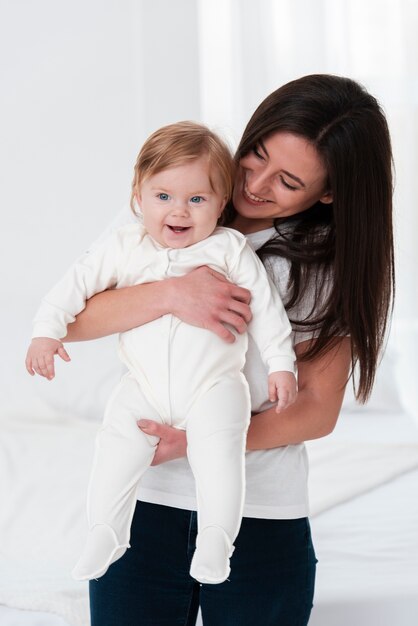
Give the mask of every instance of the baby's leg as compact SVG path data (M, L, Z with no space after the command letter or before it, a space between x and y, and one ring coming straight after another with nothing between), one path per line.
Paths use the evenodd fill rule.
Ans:
M198 509L198 529L197 546L191 565L190 575L203 583L219 583L225 581L230 572L229 559L233 550L233 544L240 527L245 494L245 457L246 435L250 417L250 399L247 385L243 378L233 378L218 383L199 399L190 412L187 421L188 458L196 480Z
M151 464L158 441L157 437L145 435L136 425L136 420L144 417L161 422L161 418L143 395L136 380L127 375L116 388L107 405L103 424L96 439L96 447L87 495L87 513L89 528L88 538L82 555L72 573L77 580L97 578L103 575L111 564L123 555L129 546L130 528L136 502L136 493L140 477Z

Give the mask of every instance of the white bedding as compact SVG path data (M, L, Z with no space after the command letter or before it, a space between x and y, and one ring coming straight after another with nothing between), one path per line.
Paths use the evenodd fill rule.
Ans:
M51 613L15 609L4 606L0 606L0 626L69 626L69 624L62 618Z
M321 442L309 442L311 465L312 531L318 562L315 600L310 625L315 626L410 626L418 623L418 497L418 476L416 447L418 439L417 423L405 414L366 412L343 415L334 434ZM363 484L363 489L338 503L337 485L342 480L351 490L356 483ZM327 468L325 462L317 463L330 447L342 452L344 445L348 451L339 458L337 453ZM359 464L348 462L354 448L365 458ZM334 506L323 508L324 502L333 490L336 494ZM365 457L368 444L371 451L370 458ZM403 454L405 463L403 469L400 458ZM320 488L327 480L327 489Z
M310 626L412 626L418 623L418 469L393 480L332 509L312 519L312 530L318 561L315 601Z
M418 604L418 586L415 573L418 569L418 505L412 505L411 491L418 491L418 429L405 415L376 415L367 413L342 416L339 427L331 437L309 444L311 460L311 485L314 540L320 561L314 614L311 623L315 626L390 626L409 626ZM95 433L99 424L57 415L40 406L35 413L0 417L0 453L1 501L8 504L0 509L0 604L36 612L0 613L0 626L63 626L88 626L87 584L72 582L69 572L80 549L85 532L84 502ZM49 612L62 618L54 622L42 622L37 611ZM379 611L385 616L392 615L392 622L382 621ZM31 618L31 622L17 621Z
M0 499L8 505L0 508L0 604L8 606L54 613L64 618L72 626L87 626L88 620L87 584L73 582L69 573L81 549L86 530L85 511L84 504L89 467L93 452L93 443L98 424L48 413L46 407L38 406L38 412L30 416L0 417Z

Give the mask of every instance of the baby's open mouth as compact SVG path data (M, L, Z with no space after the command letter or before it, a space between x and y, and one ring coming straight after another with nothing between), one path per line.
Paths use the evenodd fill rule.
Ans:
M168 228L172 231L176 233L181 233L185 231L189 230L190 227L172 226L167 224Z

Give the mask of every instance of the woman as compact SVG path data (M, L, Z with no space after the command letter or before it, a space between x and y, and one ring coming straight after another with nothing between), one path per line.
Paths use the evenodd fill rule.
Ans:
M386 120L376 100L354 81L339 77L314 74L291 82L271 94L257 109L246 128L236 154L238 169L232 204L228 210L225 223L247 235L280 290L293 325L295 351L297 355L299 392L296 403L278 416L269 403L261 357L250 343L246 373L250 385L254 412L247 439L247 497L242 526L235 544L230 581L217 585L198 585L188 574L196 533L196 516L193 499L194 487L187 465L185 433L144 420L139 423L144 432L162 437L152 468L144 478L131 533L131 550L101 579L90 583L92 626L195 624L199 602L205 626L293 626L307 624L311 612L316 561L307 521L307 460L303 441L325 436L333 430L339 413L347 380L358 364L357 398L364 403L371 391L392 303L394 280L393 263L391 149ZM230 326L243 333L250 318L250 294L207 268L199 268L185 277L103 293L93 298L69 331L68 340L88 339L129 329L171 312L186 322L208 328L227 341L234 341Z

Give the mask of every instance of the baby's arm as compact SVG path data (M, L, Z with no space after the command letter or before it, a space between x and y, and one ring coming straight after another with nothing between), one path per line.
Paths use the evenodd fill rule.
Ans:
M61 341L45 337L33 338L29 347L26 358L26 368L29 374L33 376L36 373L50 380L54 378L55 374L54 361L54 357L56 354L67 362L71 360Z
M228 343L232 343L236 338L228 327L232 327L239 333L246 332L251 316L249 291L231 283L221 274L206 266L202 266L182 276L169 278L159 281L110 290L97 294L86 303L86 307L67 328L66 342L82 341L94 339L118 332L123 332L152 321L167 314L173 314L184 322L211 331Z
M279 413L290 406L295 402L297 393L297 385L295 376L293 373L284 371L279 371L277 372L272 372L268 378L269 398L271 402L277 402L276 413Z
M230 270L231 279L241 286L251 290L251 308L253 316L248 328L260 351L261 356L270 374L281 372L286 372L294 374L296 357L292 346L292 330L282 301L276 288L270 279L261 261L247 243L243 244L236 257L235 262Z
M233 279L250 290L252 297L252 308L253 318L249 326L249 332L254 339L260 351L263 360L269 372L268 381L269 398L271 402L277 402L276 410L277 414L295 402L297 393L297 384L295 374L295 365L296 357L293 349L291 336L292 330L282 301L276 288L268 276L263 264L247 243L241 247L231 272Z
M85 306L86 300L95 294L117 284L118 276L118 267L121 263L123 251L123 238L118 231L105 242L90 253L85 254L71 267L60 281L54 286L43 300L35 318L31 344L26 357L26 366L28 373L32 375L36 372L50 380L54 377L54 357L57 353L64 360L69 361L70 359L62 344L61 340L66 334L67 325L74 321L75 317Z

